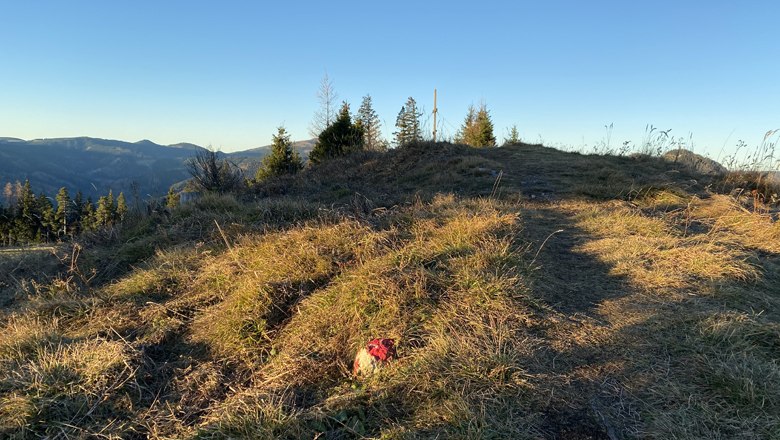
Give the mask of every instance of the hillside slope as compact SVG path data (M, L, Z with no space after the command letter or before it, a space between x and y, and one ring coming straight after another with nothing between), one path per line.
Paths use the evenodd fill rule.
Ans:
M43 192L53 197L62 186L67 187L74 193L80 190L87 196L97 196L105 194L110 188L117 192L122 191L129 192L132 183L138 184L139 195L163 196L171 185L190 178L184 163L203 147L188 143L181 143L165 146L147 140L132 142L85 137L26 140L0 137L0 185L10 182L30 180L34 190ZM257 148L229 153L219 153L243 169L248 177L254 176L262 160L270 151L270 145ZM294 142L293 146L305 159L313 146L314 140Z
M74 194L78 189L88 196L104 195L111 187L115 192L124 191L129 194L132 182L137 183L140 196L164 194L172 184L189 177L184 164L200 147L189 144L173 146L162 146L146 140L133 143L121 141L83 137L79 138L43 139L27 141L0 138L0 183L29 180L34 190L43 192L51 196L55 195L60 187L68 187Z
M363 154L329 162L294 177L270 181L247 200L209 195L166 216L148 218L121 232L49 254L0 257L0 436L21 438L113 436L127 438L537 438L599 439L650 438L773 438L780 429L780 223L770 215L750 212L708 180L657 158L585 156L528 144L483 150L448 144L420 144L382 154ZM375 336L397 340L399 359L375 377L355 379L349 372L357 348Z

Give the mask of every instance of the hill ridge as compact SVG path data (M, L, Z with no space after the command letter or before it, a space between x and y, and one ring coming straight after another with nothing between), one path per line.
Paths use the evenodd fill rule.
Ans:
M662 158L582 155L529 144L482 150L444 143L419 143L384 153L365 152L325 162L298 174L272 179L243 194L209 194L167 213L143 218L109 234L85 238L77 253L69 245L53 254L19 255L0 264L0 435L134 435L170 438L771 438L780 424L780 371L776 362L780 335L780 221L743 197L730 196L723 182ZM400 357L375 376L352 377L350 365L355 353L374 336L395 339Z
M80 190L87 196L97 196L111 189L115 192L130 192L134 181L138 186L139 194L159 197L165 194L170 186L189 178L185 163L196 151L204 147L184 142L165 146L146 139L135 142L80 136L81 137L47 138L25 140L10 138L0 138L0 185L10 182L30 180L34 190L44 192L52 198L63 185L74 193ZM270 151L270 147L265 146L249 150L224 154L243 168L248 176L253 176L263 156ZM300 152L305 156L311 148L310 141L302 141L296 144Z

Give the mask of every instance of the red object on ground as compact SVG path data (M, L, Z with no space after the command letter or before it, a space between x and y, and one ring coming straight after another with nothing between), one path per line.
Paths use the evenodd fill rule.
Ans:
M394 347L394 339L376 338L369 342L366 348L371 356L383 362L396 357L396 351Z
M353 374L356 376L360 374L372 374L383 367L388 361L397 357L396 351L394 347L394 340L385 338L378 338L370 340L367 345L359 350L356 356L353 367Z

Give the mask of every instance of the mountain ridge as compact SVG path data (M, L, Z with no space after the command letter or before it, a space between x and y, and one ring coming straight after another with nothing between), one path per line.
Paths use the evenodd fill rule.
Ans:
M195 144L186 142L164 145L145 139L134 142L85 136L78 137L42 138L27 140L10 137L0 137L0 184L4 185L9 182L29 180L34 190L52 196L63 186L73 192L80 191L86 196L97 196L109 190L131 192L134 186L141 197L163 195L171 185L189 178L185 162L197 152L206 148ZM249 178L253 176L263 157L270 152L270 145L245 150L221 154L233 161L242 168ZM299 152L305 157L313 146L313 140L297 142Z

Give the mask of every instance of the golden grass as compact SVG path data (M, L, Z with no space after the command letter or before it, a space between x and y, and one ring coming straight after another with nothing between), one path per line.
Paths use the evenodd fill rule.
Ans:
M345 267L327 284L301 298L292 316L272 341L273 353L257 372L254 385L228 399L203 427L204 436L217 435L246 436L269 435L292 437L316 435L317 431L343 430L349 433L381 433L389 438L408 436L461 435L480 437L486 435L527 436L533 429L522 416L502 427L496 420L506 420L515 400L528 388L522 363L535 347L530 336L515 340L528 314L523 303L526 293L516 267L518 256L512 239L517 230L517 216L500 212L493 203L481 201L459 203L453 197L437 198L430 206L416 205L410 213L403 213L391 228L377 234L381 248ZM350 388L350 363L359 345L378 335L395 338L401 348L402 361L380 379L359 384L357 393ZM394 411L403 419L388 425L380 422L383 411ZM296 408L289 393L313 400L308 408ZM285 236L300 238L293 230Z
M15 360L22 359L28 353L34 352L44 345L48 342L53 341L57 338L57 320L45 320L33 316L21 315L11 315L5 322L0 333L0 359L5 360Z
M705 234L684 235L673 221L660 217L647 216L640 210L621 205L606 204L599 207L588 208L585 214L578 214L576 225L595 238L577 249L610 265L612 275L629 277L633 285L646 290L668 288L677 293L700 294L702 282L713 282L729 280L756 280L759 274L754 255L746 246L749 242L735 243L735 235L718 233L714 229ZM692 219L697 220L707 212L696 205ZM659 197L655 196L651 206L657 207ZM662 207L669 198L660 198Z
M123 397L126 385L136 370L131 364L135 352L122 342L97 339L82 341L52 340L41 336L45 326L28 323L36 329L31 332L39 337L32 343L27 337L27 351L22 354L20 345L16 345L14 352L0 361L0 381L2 393L0 397L0 432L15 432L14 436L58 435L75 436L81 429L74 430L72 425L87 427L93 426L94 421L112 414L116 417L129 410L129 401ZM17 322L5 328L19 330L21 325Z
M323 285L346 265L369 258L386 234L373 233L366 227L354 222L346 222L335 226L309 227L263 236L245 236L227 253L206 268L195 283L195 289L203 289L220 298L220 302L200 315L193 324L194 339L208 342L212 350L224 356L248 356L252 352L259 353L261 348L268 349L275 329L293 313L289 309L310 291Z
M424 144L388 153L387 164L371 153L308 171L308 181L289 179L273 190L291 195L242 202L231 196L208 196L163 218L151 219L127 231L119 242L94 246L76 263L82 275L95 266L98 275L87 283L72 272L37 279L14 293L0 325L0 437L306 438L773 438L780 429L780 295L780 238L773 218L747 211L729 197L691 189L685 176L650 158L614 158L565 154L534 145L474 151L459 146ZM356 350L369 339L377 336L395 338L400 359L375 377L353 379L349 370ZM491 194L499 167L505 171L493 198L433 194L462 184L462 194ZM422 188L417 197L383 188L381 181ZM449 164L447 173L419 160L439 156ZM353 189L369 176L379 182L357 195ZM315 202L346 201L336 209ZM299 194L317 189L310 199ZM530 194L550 194L527 201Z

